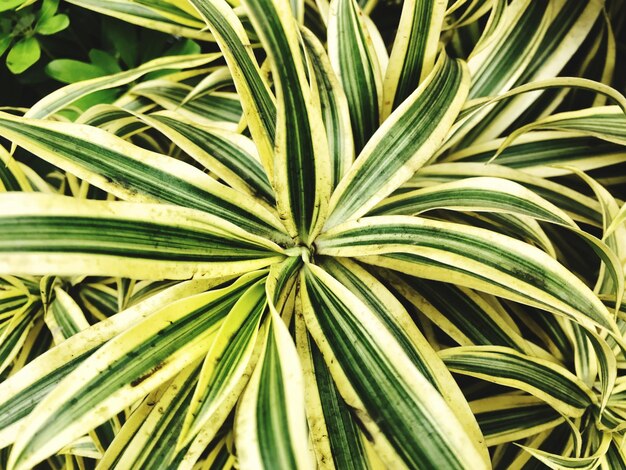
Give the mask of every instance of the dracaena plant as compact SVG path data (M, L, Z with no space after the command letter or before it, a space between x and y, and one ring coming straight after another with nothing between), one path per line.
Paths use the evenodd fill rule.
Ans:
M623 3L579 0L405 1L392 28L380 30L381 18L394 6L354 1L220 0L114 1L68 0L74 4L146 27L216 44L219 52L156 59L131 70L70 85L47 96L24 113L0 112L0 137L59 169L45 180L7 150L0 153L0 274L0 442L3 468L157 468L398 468L449 469L520 468L541 462L553 468L623 468L626 397L624 319L625 207L619 197L626 143L625 99L612 86L616 52L612 23ZM113 87L124 93L115 103L92 106L71 123L62 111L88 94Z

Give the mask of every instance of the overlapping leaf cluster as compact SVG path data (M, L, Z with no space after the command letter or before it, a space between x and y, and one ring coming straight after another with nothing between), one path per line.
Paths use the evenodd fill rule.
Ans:
M539 462L553 468L625 468L626 411L624 269L626 261L626 207L620 197L625 180L626 99L613 87L617 47L613 28L624 1L534 0L404 1L394 35L372 21L392 6L351 0L158 0L67 0L73 4L149 28L215 43L220 52L156 59L131 70L65 86L24 112L0 112L0 137L59 169L45 178L0 148L0 201L0 466L12 470L44 465L53 468L249 468L534 468ZM102 89L120 89L120 99L72 115L72 102Z

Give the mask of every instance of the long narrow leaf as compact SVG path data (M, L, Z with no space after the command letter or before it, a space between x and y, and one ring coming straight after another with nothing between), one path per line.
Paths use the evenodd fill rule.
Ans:
M411 362L403 350L367 306L325 271L313 265L307 265L301 276L303 291L303 310L308 329L321 351L340 392L370 436L379 455L386 464L394 467L465 468L470 465L484 468L488 467L473 442L446 403Z
M269 57L275 82L277 98L277 115L273 183L276 193L278 210L290 234L297 237L305 244L311 243L324 222L330 195L330 185L331 169L325 130L320 107L313 99L304 67L297 24L285 0L246 0L244 4Z
M441 143L465 100L469 84L469 75L464 64L450 59L444 54L429 76L385 122L368 143L333 194L331 201L331 211L326 226L331 227L349 219L357 219L407 180L417 169L428 161Z
M36 194L0 193L0 218L3 229L0 235L0 273L75 275L86 273L147 279L187 279L193 277L216 277L246 272L261 268L281 259L280 248L265 239L251 235L230 223L198 211L166 205L97 201L83 201L68 197Z

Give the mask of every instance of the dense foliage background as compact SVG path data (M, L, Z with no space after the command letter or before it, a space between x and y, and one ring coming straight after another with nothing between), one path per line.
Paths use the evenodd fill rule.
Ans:
M0 468L109 469L409 468L438 469L626 468L626 307L623 302L626 261L626 3L622 0L290 0L6 0L0 7Z

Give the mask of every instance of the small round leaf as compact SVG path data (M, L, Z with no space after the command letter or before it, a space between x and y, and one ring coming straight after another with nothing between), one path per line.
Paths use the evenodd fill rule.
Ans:
M58 59L50 62L45 69L48 76L64 83L74 83L79 81L86 80L101 76L107 74L101 68L95 65L88 63L70 59Z
M16 43L10 51L6 60L7 66L13 74L20 74L37 62L41 54L40 46L36 38L32 37L25 38Z
M63 30L69 26L69 17L64 14L60 14L51 17L43 21L37 25L36 30L38 34L45 35L50 35L54 34Z

